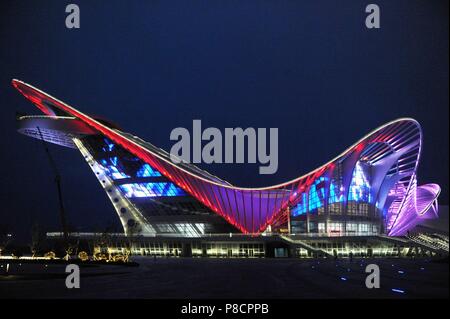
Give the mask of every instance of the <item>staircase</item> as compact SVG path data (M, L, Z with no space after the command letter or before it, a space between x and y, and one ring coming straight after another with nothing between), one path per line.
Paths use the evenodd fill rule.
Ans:
M439 235L440 234L435 234L415 233L417 234L412 234L408 236L409 239L415 243L424 246L429 249L438 252L443 252L447 254L449 253L449 240L447 236Z
M298 239L292 239L291 237L284 235L279 235L280 238L285 241L289 243L305 249L310 252L314 255L320 255L320 254L324 255L328 257L332 257L334 256L325 251L324 250L313 247L305 242L305 241Z

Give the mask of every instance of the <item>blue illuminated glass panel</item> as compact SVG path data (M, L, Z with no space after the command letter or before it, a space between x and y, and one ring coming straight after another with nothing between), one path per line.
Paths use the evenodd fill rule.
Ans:
M314 182L311 186L309 192L309 199L306 192L299 195L300 199L296 206L291 209L291 215L295 217L295 216L299 216L305 214L309 211L310 212L314 212L319 208L324 206L325 194L325 190L326 182L327 178L321 177L314 181Z
M362 166L358 161L353 172L352 179L350 186L348 198L349 201L363 202L370 203L371 198L370 197L370 185L368 177L364 171Z
M119 185L119 187L127 198L152 197L163 197L178 196L182 196L186 195L184 191L176 186L175 184L168 182L157 182L153 183L135 183Z
M303 193L298 196L300 196L300 200L296 206L291 210L291 215L295 217L303 214L306 214L307 210L307 194L305 193Z
M136 176L139 177L154 177L161 176L161 173L158 171L154 169L148 164L144 163L141 168L137 171Z
M330 204L335 203L340 203L344 202L344 190L345 190L343 186L336 185L336 183L335 182L331 182L330 185L329 202Z
M141 161L139 158L127 156L123 157L114 156L120 150L116 150L115 144L105 137L103 140L103 145L102 149L104 158L99 161L99 162L103 167L105 171L106 175L115 180L133 177L157 177L162 176L160 172L155 169L148 164Z
M309 211L311 212L323 206L325 197L325 181L326 181L325 177L319 177L314 183L311 187L309 193Z
M127 178L131 177L130 176L124 173L122 168L117 157L109 157L111 158L103 159L99 162L104 168L105 169L105 173L111 178L115 180L120 179Z
M109 152L113 151L113 150L115 146L115 144L107 138L104 138L105 145L102 149L104 150L102 151Z

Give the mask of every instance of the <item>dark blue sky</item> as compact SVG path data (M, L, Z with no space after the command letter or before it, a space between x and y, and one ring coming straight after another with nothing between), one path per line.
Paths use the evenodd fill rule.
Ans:
M118 123L125 129L169 151L172 143L169 139L170 130L180 126L190 128L194 119L201 119L205 127L279 127L279 171L274 176L258 176L258 165L205 165L201 166L239 186L261 186L281 182L301 175L329 160L371 130L388 121L401 117L413 117L422 124L424 132L424 148L418 175L419 183L436 182L444 188L440 201L448 203L449 124L448 75L448 1L375 1L381 8L381 30L365 29L365 7L371 1L199 1L2 1L0 5L0 130L2 137L0 144L2 169L0 195L1 202L0 223L10 224L18 234L28 234L33 220L58 228L56 191L50 167L41 144L16 132L14 117L16 111L38 114L38 110L10 86L11 78L17 78L36 86L87 113L101 115ZM112 208L95 177L77 151L50 146L62 174L65 201L70 221L81 230L98 230L109 224L119 226ZM65 6L70 3L78 3L81 10L81 30L65 29Z

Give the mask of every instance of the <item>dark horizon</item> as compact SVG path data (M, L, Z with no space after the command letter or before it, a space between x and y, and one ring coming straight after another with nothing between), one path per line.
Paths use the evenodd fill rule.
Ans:
M64 27L65 3L49 2L44 6L37 3L1 2L0 7L1 71L0 75L1 131L4 137L1 141L3 171L1 197L4 204L0 223L10 226L19 239L28 240L32 223L37 221L49 230L59 229L58 204L53 174L41 142L16 133L15 113L40 114L39 110L14 90L10 83L13 78L22 80L87 113L107 118L134 134L168 151L173 143L169 138L170 131L176 127L191 128L193 119L201 119L203 127L279 127L279 169L275 175L258 175L258 165L201 164L200 167L238 186L268 186L298 177L327 162L372 130L387 122L402 117L413 117L423 126L424 144L418 172L418 184L437 183L443 188L438 202L448 204L448 104L448 1L425 2L418 1L376 2L382 9L382 28L368 31L364 26L364 1L340 4L325 0L298 3L262 3L255 1L239 2L179 2L171 4L134 1L126 5L117 1L107 3L78 1L81 11L81 29L69 30ZM65 206L70 223L82 231L102 230L109 225L120 230L118 218L94 175L77 151L48 145L61 172Z

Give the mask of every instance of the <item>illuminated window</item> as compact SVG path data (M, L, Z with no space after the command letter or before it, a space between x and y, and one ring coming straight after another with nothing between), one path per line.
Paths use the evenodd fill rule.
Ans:
M102 158L99 162L104 168L106 175L115 180L120 179L134 177L157 177L161 176L161 173L149 165L138 158L133 156L125 155L121 147L116 147L115 144L105 137L102 143Z
M345 190L343 186L335 183L333 180L330 185L329 204L328 209L330 214L334 214L337 215L341 214L343 210L344 194L344 190Z
M175 226L177 228L178 232L183 234L188 237L197 237L203 235L205 231L205 224L201 223L192 224L184 223L176 223Z
M343 231L343 227L342 223L329 223L329 225L328 225L330 233L342 233Z
M107 138L104 138L104 141L105 145L102 149L104 150L102 151L109 152L113 151L113 150L115 146L115 144Z
M305 193L303 193L299 195L300 200L297 205L293 208L291 210L291 215L294 216L298 216L304 214L306 214L307 210L307 194Z
M345 202L345 187L343 186L342 173L342 164L338 162L333 170L333 174L330 182L328 198L328 210L331 215L339 215L343 213L343 209L344 207L343 203Z
M346 232L352 233L356 233L358 230L358 224L356 223L347 223L346 226Z
M318 232L321 233L326 233L326 230L325 223L318 223Z
M332 203L340 203L344 202L344 194L345 190L343 186L339 184L335 183L335 181L332 181L330 184L330 188L329 201L330 205Z
M185 194L183 190L179 188L174 184L169 182L158 182L156 183L141 183L125 184L119 185L119 187L127 198L144 197L163 197L180 196L184 196Z
M358 206L356 202L348 202L347 211L348 214L351 215L357 215L358 213Z
M361 223L357 226L359 227L359 232L361 233L370 231L369 230L369 224L363 223Z
M161 233L171 233L176 232L176 229L174 229L173 225L169 224L158 224L157 227Z
M325 177L319 177L314 183L311 187L309 193L309 212L312 212L319 208L320 208L324 205L325 193L325 181L326 181Z
M363 202L370 203L370 185L368 175L365 171L363 165L358 161L354 169L350 186L348 200L350 201Z
M115 180L120 179L127 178L131 177L130 176L124 173L123 170L122 166L119 162L119 160L116 156L105 159L101 159L100 163L103 167L105 171L106 175Z
M158 171L154 169L148 164L144 163L141 168L137 171L136 176L139 177L152 177L161 176L161 173Z
M368 216L369 214L369 204L367 203L361 202L349 201L347 211L348 215Z
M309 232L312 233L317 233L318 231L318 223L316 222L309 222Z

